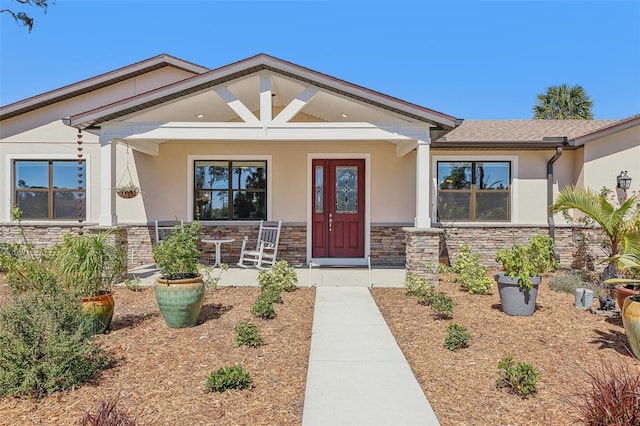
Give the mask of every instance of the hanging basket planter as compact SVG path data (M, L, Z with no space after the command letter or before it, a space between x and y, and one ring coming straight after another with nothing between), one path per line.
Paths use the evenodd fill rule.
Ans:
M136 187L132 188L128 188L120 187L115 189L117 190L116 191L117 195L121 197L121 198L128 199L136 197L139 193L140 189Z
M127 143L127 163L125 171L117 187L114 189L117 195L125 199L130 199L135 197L141 192L140 187L134 184L132 176L129 167L129 157L130 151ZM128 184L121 184L126 179L124 178L128 177Z

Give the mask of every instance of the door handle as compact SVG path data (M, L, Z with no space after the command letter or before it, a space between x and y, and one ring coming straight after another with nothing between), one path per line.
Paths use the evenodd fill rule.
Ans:
M333 231L332 230L332 213L329 213L329 217L328 221L329 225L329 232Z

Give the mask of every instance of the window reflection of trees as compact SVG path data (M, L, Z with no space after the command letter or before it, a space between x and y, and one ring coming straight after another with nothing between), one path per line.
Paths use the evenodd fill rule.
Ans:
M14 162L15 184L15 203L23 212L22 218L27 219L54 220L52 219L73 220L78 218L78 201L82 200L81 209L86 212L86 204L84 195L85 182L80 183L80 188L76 186L70 186L70 182L77 182L76 173L84 173L84 163L79 167L77 161L49 160L31 160L27 161L17 160ZM64 186L55 186L54 182L62 183Z
M266 219L266 168L264 162L239 162L216 161L196 163L194 180L196 193L194 210L196 218L202 220L257 219Z
M438 162L438 210L438 220L481 220L504 221L510 218L509 200L510 196L509 188L510 180L510 163L506 162Z

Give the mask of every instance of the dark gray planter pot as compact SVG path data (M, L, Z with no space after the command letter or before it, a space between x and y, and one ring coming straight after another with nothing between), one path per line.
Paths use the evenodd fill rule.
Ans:
M497 283L503 312L508 315L513 316L532 316L535 310L538 287L541 281L541 277L532 277L533 287L530 291L519 286L518 282L518 278L514 278L504 275L504 273L499 273L494 276Z

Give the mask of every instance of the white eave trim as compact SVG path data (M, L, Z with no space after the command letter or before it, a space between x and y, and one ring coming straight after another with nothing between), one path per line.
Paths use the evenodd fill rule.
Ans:
M253 68L263 66L275 74L279 73L285 77L300 80L317 87L325 87L360 98L369 100L373 106L379 105L391 108L398 112L416 116L428 121L453 128L460 124L456 118L452 120L439 114L429 112L421 108L347 83L312 71L267 57L262 57L248 61L244 61L189 78L184 81L171 84L163 88L156 89L150 93L119 102L107 107L101 108L76 115L69 123L73 127L87 128L103 117L115 114L124 109L131 108L202 85L212 82L226 80L236 75L234 79L243 78L239 75L245 73ZM216 86L221 83L212 83L211 87Z
M333 123L302 122L276 123L213 122L209 123L189 122L170 122L168 123L109 123L102 126L101 140L120 139L130 142L147 141L158 143L170 140L209 141L231 141L235 140L246 141L254 140L269 141L375 141L387 141L395 143L429 138L429 126L409 123L369 123L365 122ZM403 144L401 151L406 155L414 144Z
M0 110L3 115L34 106L50 100L59 98L66 95L87 89L97 85L135 73L162 63L179 68L187 70L196 74L202 74L211 70L176 58L164 56L160 56L109 72L57 89L16 102Z

